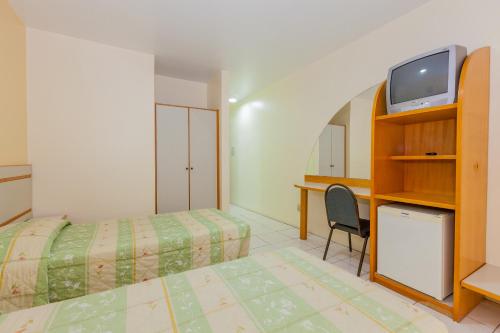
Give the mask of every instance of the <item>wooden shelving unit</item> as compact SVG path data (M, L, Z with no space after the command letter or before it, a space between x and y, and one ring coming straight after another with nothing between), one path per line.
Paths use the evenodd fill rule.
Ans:
M500 303L500 267L488 264L486 264L465 279L461 283L463 287L472 291L490 298Z
M426 108L393 114L385 114L377 116L375 118L377 122L388 122L398 124L406 124L419 123L431 121L445 120L452 119L456 119L457 115L457 103L452 104Z
M396 155L394 156L389 156L389 159L393 160L397 160L418 161L423 161L442 160L456 160L456 155L409 155L411 156L405 155Z
M373 196L378 199L397 202L420 205L426 206L446 209L453 210L455 209L455 198L453 195L445 194L419 193L417 192L396 192L398 193L377 194Z
M381 85L374 99L372 122L372 184L370 221L371 219L370 279L429 306L450 316L459 321L482 300L482 295L462 286L461 282L485 263L485 242L487 175L487 160L490 58L489 48L483 48L474 52L466 59L461 73L457 103L394 114L387 114L386 105L386 83ZM454 282L453 305L440 301L377 273L377 207L392 202L397 202L451 210L455 212ZM431 152L437 155L426 155Z

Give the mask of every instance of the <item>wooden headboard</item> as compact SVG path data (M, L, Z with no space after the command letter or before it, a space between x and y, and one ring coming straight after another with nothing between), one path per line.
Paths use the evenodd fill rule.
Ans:
M14 166L0 166L0 226L3 226L13 222L25 220L32 216L32 192L31 165L16 165Z

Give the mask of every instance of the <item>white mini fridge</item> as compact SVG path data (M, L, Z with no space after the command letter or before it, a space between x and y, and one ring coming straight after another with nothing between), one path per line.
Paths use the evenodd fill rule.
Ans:
M454 213L442 210L398 204L378 206L377 249L377 272L383 275L442 301L453 292L453 253L454 231Z

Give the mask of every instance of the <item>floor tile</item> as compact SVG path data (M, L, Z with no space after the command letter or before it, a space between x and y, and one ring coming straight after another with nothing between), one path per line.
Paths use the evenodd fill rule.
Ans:
M355 270L352 266L347 263L343 261L336 261L338 262L333 262L332 264L354 275L356 275L356 271ZM328 259L327 261L331 263Z
M263 246L268 245L268 243L260 238L259 236L255 235L250 238L250 249L254 249Z
M495 303L491 301L485 300L479 304L474 310L469 313L468 317L476 321L486 325L491 328L495 328L500 325L500 304Z
M357 271L358 265L359 265L360 255L352 254L351 256L346 259L343 260L347 262L356 268ZM362 265L362 272L366 273L367 271L368 273L370 268L369 261L366 260L367 258L366 254L363 262Z
M427 312L431 314L446 325L450 333L492 333L493 329L474 320L468 317L464 318L460 323L454 322L451 318L417 302L416 306L423 309Z
M290 240L290 238L283 235L279 233L273 232L269 233L260 234L259 237L268 243L272 244L276 244Z
M308 236L308 240L299 240L299 230L292 226L235 206L231 206L230 212L236 216L248 221L252 229L252 235L250 255L271 251L284 247L294 246L300 248L322 260L326 239L310 234ZM500 333L500 305L489 301L484 301L465 318L459 323L444 315L380 285L376 285L396 296L425 310L446 325L450 333L490 333L495 332ZM327 257L328 262L356 276L360 256L360 252L355 250L350 253L346 246L332 242ZM360 278L369 281L369 255L366 253Z
M348 248L338 244L335 243L330 245L327 256L327 260L331 261L332 262L343 261L350 258L354 255L356 255L351 252L350 253Z
M343 262L344 258L343 256L337 255L332 256L328 255L327 256L326 261L333 264L340 262ZM347 263L344 262L344 264L349 266L352 267L352 266Z
M322 259L323 257L323 253L325 252L321 249L315 248L317 249L313 249L307 250L307 252L318 258Z
M310 234L309 233L306 241L310 243L315 247L322 247L324 248L326 246L327 240L318 236Z
M295 247L306 251L314 248L311 244L304 240L296 239L289 239L287 240L282 242L278 242L277 245L281 247Z
M298 228L295 228L291 227L291 228L280 231L281 234L290 238L295 239L299 238L299 232Z
M253 249L251 249L249 255L254 255L259 253L263 253L275 250L279 248L278 246L272 244L268 244L268 245L263 246Z
M264 226L258 225L256 226L251 226L251 235L259 235L271 232Z
M272 231L281 231L288 230L292 227L290 225L282 223L274 222L267 222L266 225ZM298 233L297 236L298 238Z

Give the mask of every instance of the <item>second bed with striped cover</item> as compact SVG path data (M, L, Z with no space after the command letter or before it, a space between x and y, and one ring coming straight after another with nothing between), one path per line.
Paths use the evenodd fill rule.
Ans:
M148 280L153 278L243 257L248 254L250 238L250 228L246 223L217 209L203 209L173 213L155 215L147 217L113 220L92 224L75 224L66 226L57 237L52 247L48 264L49 297L51 302L72 298Z

